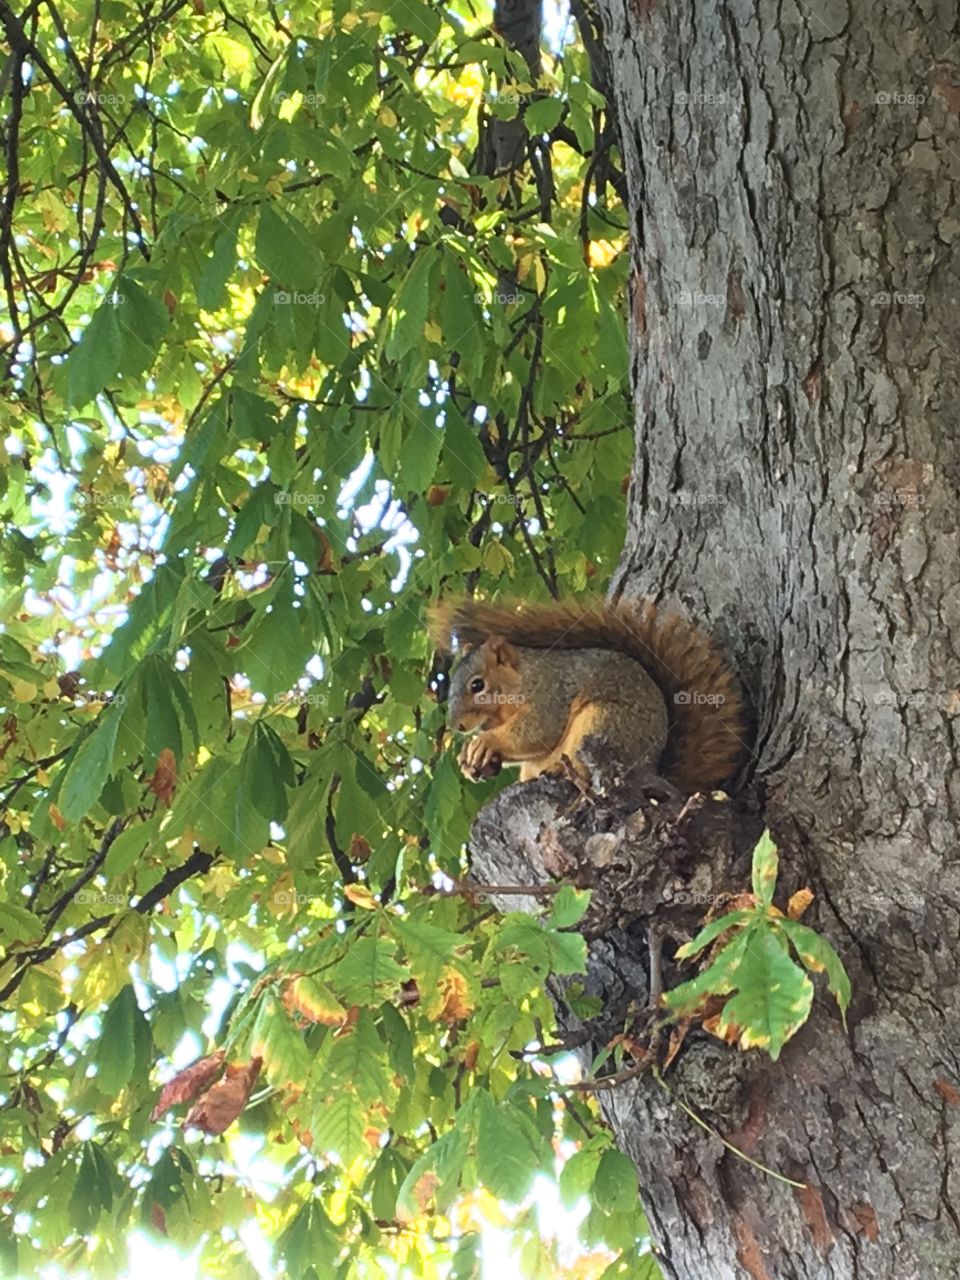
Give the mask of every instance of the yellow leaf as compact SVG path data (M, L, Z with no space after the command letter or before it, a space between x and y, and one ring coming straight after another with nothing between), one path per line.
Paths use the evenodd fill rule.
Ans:
M37 685L19 678L9 675L6 677L9 682L13 694L14 700L20 703L31 703L37 696L38 689Z
M366 886L358 884L347 885L344 891L345 896L358 907L370 910L374 909L379 905L376 898Z
M588 260L591 267L601 268L609 265L617 258L623 247L623 243L601 239L589 242L588 251Z
M285 988L282 999L284 1006L291 1012L296 1012L310 1021L328 1026L341 1026L346 1023L347 1011L328 987L312 978L301 976L289 983Z
M467 1018L475 1006L475 1002L469 991L469 986L465 975L458 969L448 968L440 978L435 992L426 1007L427 1016L432 1021L440 1021L451 1024L461 1021Z
M789 900L787 910L787 917L792 920L799 920L814 899L814 893L808 888L803 888L794 893Z

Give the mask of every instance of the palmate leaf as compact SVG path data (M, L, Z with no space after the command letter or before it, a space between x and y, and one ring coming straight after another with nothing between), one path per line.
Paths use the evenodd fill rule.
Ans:
M414 976L425 989L437 985L443 971L449 966L451 961L469 945L459 933L446 930L420 920L403 920L394 917L390 922L391 931L401 944L406 959Z
M394 939L383 936L377 932L370 936L361 936L350 941L346 954L328 973L330 984L340 999L348 1003L371 1006L379 1004L384 994L394 990L411 976L409 968L396 960L397 943Z
M787 947L773 931L768 928L744 931L744 943L739 962L731 976L731 982L739 991L723 1008L718 1029L722 1036L732 1029L738 1031L741 1048L757 1047L765 1049L775 1061L783 1046L808 1018L814 993L812 983L790 956Z

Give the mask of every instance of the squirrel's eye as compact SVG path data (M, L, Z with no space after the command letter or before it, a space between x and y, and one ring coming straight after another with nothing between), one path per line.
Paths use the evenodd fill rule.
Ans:
M478 694L482 692L485 686L485 682L482 678L476 677L470 683L470 691L475 694Z

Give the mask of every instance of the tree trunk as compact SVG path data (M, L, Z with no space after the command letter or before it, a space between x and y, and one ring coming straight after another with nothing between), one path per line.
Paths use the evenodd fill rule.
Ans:
M789 886L808 884L817 896L806 920L833 940L855 983L848 1034L822 991L810 1020L776 1063L693 1033L666 1074L676 1098L645 1076L598 1095L621 1148L634 1159L664 1275L684 1280L960 1277L960 1039L957 712L960 705L960 555L956 407L960 338L956 195L960 169L955 6L734 4L600 0L621 128L633 233L632 325L637 439L628 536L615 590L679 602L727 645L756 701L759 730L752 770L763 806L756 816L776 832ZM479 823L472 843L478 876L495 882L557 871L557 843L588 845L589 832L565 827L549 783L528 783L500 795L513 822ZM660 918L671 889L663 876L628 928L611 927L593 942L591 980L611 1004L647 984L645 921ZM745 889L742 840L700 853L714 891ZM674 1101L681 1097L749 1157L806 1186L800 1190L757 1169L693 1123ZM668 871L693 884L698 843L687 834Z

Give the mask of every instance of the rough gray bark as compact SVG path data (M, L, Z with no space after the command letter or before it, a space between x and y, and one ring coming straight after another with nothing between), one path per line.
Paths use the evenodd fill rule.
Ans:
M637 441L628 538L615 589L679 602L712 627L736 658L756 700L760 729L753 769L792 884L808 883L817 896L807 919L838 946L855 984L848 1037L825 997L776 1065L691 1035L669 1073L677 1090L739 1148L808 1187L801 1192L762 1174L701 1131L648 1079L632 1080L600 1097L621 1148L635 1160L664 1274L682 1280L832 1280L960 1276L960 857L957 840L960 577L957 422L960 345L956 196L960 179L960 88L954 83L959 27L955 5L727 3L658 5L652 0L600 0L621 128L633 227L632 325ZM478 829L473 844L477 874L491 881L547 877L557 864L538 822L561 808L536 782L517 789L538 807L533 833L515 841L518 819ZM593 946L594 981L613 999L647 972L642 913L626 931L613 928ZM711 848L701 852L710 884L727 889L740 864ZM690 861L679 861L679 883L694 884Z

